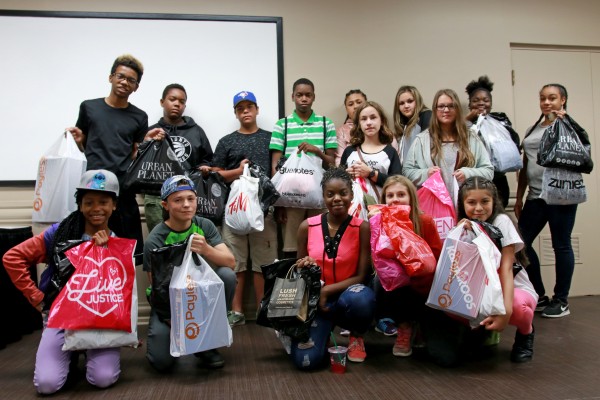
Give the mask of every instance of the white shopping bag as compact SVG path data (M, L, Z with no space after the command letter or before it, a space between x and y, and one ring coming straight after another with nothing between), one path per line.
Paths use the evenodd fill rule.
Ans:
M325 208L320 184L323 176L323 170L320 159L316 156L300 152L296 149L290 156L282 167L273 177L271 181L281 196L274 205L276 206L300 208L315 209Z
M263 231L264 227L264 214L261 207L258 193L259 189L259 178L255 178L250 175L248 164L245 164L243 173L237 180L232 183L227 204L225 210L225 222L235 234L244 235L252 232Z
M353 199L348 213L353 216L364 220L368 220L368 212L367 205L365 202L365 193L362 188L359 182L355 178L352 185L353 195Z
M542 188L540 198L550 205L564 205L579 204L587 201L587 193L583 178L581 173L560 168L549 168L544 168L542 183Z
M65 351L97 349L128 346L133 347L138 347L139 342L137 332L138 307L137 290L137 283L135 277L134 278L132 293L131 322L132 332L128 333L123 331L106 329L74 330L64 330L64 344L61 350Z
M506 172L517 171L522 168L522 160L517 146L511 138L510 134L504 125L499 121L489 116L479 115L476 128L488 152L490 159L495 171L500 172Z
M70 132L64 132L45 154L40 159L34 194L32 222L49 223L58 222L77 209L74 194L82 175L86 171L87 162L85 156L79 149Z
M190 235L186 252L181 265L174 268L169 287L169 292L171 315L170 354L176 357L231 345L233 341L231 328L228 322L223 282L204 259L190 250L192 239Z

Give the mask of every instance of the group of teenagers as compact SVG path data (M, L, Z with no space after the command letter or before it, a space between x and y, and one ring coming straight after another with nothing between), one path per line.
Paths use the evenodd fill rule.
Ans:
M46 313L52 305L44 303L44 279L37 285L28 272L33 263L47 263L50 274L55 268L53 255L59 243L82 238L105 246L110 235L137 239L139 254L143 245L143 268L152 279L151 251L159 247L191 240L191 249L212 264L224 284L230 326L245 324L242 302L247 269L251 267L257 305L262 299L264 287L260 266L274 262L280 248L284 257L297 259L297 268L318 264L322 271L322 285L317 315L310 327L310 339L304 342L292 341L290 357L299 369L313 369L323 365L331 332L337 325L349 334L348 360L362 363L367 355L363 337L375 320L377 330L389 336L397 335L392 351L395 356L411 356L413 347L425 345L432 358L441 365L455 365L468 354L497 341L491 333L501 331L509 324L518 327L510 359L516 363L532 360L534 335L533 317L536 310L546 317L561 317L569 313L567 300L574 264L570 238L577 206L547 205L540 197L542 168L535 163L538 145L545 129L566 113L567 90L559 84L544 85L539 94L541 115L522 142L524 168L519 174L515 210L519 228L504 211L509 195L506 175L496 173L473 125L479 115L491 114L493 83L485 76L467 85L469 114L464 115L457 94L449 88L436 92L431 110L426 107L416 87L401 86L394 101L393 128L380 105L370 100L361 90L350 90L343 99L348 117L337 131L331 120L314 112L315 88L310 80L303 78L293 83L292 98L296 109L288 116L276 122L271 133L257 127L258 100L251 91L235 93L232 107L241 127L220 139L213 153L204 130L184 114L188 96L182 84L167 85L160 100L164 116L150 128L146 114L127 101L138 88L144 71L141 63L129 54L115 59L109 77L111 91L107 97L82 102L76 127L68 128L88 159L88 168L75 194L78 210L48 229L8 251L2 260L9 275L34 308ZM437 259L443 246L432 217L420 211L416 191L430 175L439 171L450 193L459 185L456 206L458 220L477 220L493 224L503 233L499 247L502 257L498 270L507 314L487 316L478 329L471 329L467 321L424 306L434 276L411 280L411 284L389 292L383 290L371 264L370 223L349 214L353 196L353 181L362 177L367 193L384 205L409 205L413 230L428 243ZM160 196L145 196L144 205L150 234L143 242L136 196L121 186L127 169L140 147L169 136L187 150L177 153L186 171L218 172L228 184L239 178L248 163L256 164L273 177L281 161L297 150L321 159L324 171L321 187L326 210L273 207L265 217L264 231L241 235L197 215L197 192L191 178L180 174L164 181ZM39 393L51 394L63 388L77 354L62 350L64 330L45 327L36 356L34 384ZM146 342L148 362L159 371L169 371L177 359L169 354L170 322L152 309ZM86 350L86 380L101 388L115 384L120 374L120 348ZM556 259L556 283L552 299L546 296L540 273L539 260L531 245L547 223L550 227ZM220 368L225 364L222 355L215 349L195 354L206 368ZM513 265L517 260L526 265L534 291L513 282ZM278 245L278 224L283 242ZM522 198L529 187L525 204Z

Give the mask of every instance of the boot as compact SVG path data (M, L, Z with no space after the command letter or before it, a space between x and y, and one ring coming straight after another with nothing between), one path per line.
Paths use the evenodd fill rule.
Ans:
M526 335L522 334L517 331L515 337L515 342L514 342L510 357L511 361L517 363L521 363L530 361L532 359L533 353L534 336L535 330L532 325L532 332Z

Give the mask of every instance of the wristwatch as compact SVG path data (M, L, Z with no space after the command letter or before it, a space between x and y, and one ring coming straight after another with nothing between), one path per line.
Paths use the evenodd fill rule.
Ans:
M371 169L371 170L368 175L368 179L372 179L375 175L376 173L375 169Z

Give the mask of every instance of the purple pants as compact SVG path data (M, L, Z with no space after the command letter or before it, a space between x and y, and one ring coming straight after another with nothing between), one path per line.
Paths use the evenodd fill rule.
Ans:
M60 390L67 380L72 352L61 350L64 343L64 330L49 328L45 328L42 334L36 357L34 377L34 384L39 394L50 394ZM87 368L86 377L89 383L100 388L105 388L113 384L118 380L120 373L120 348L108 348L106 349L94 349L86 350L87 362Z

